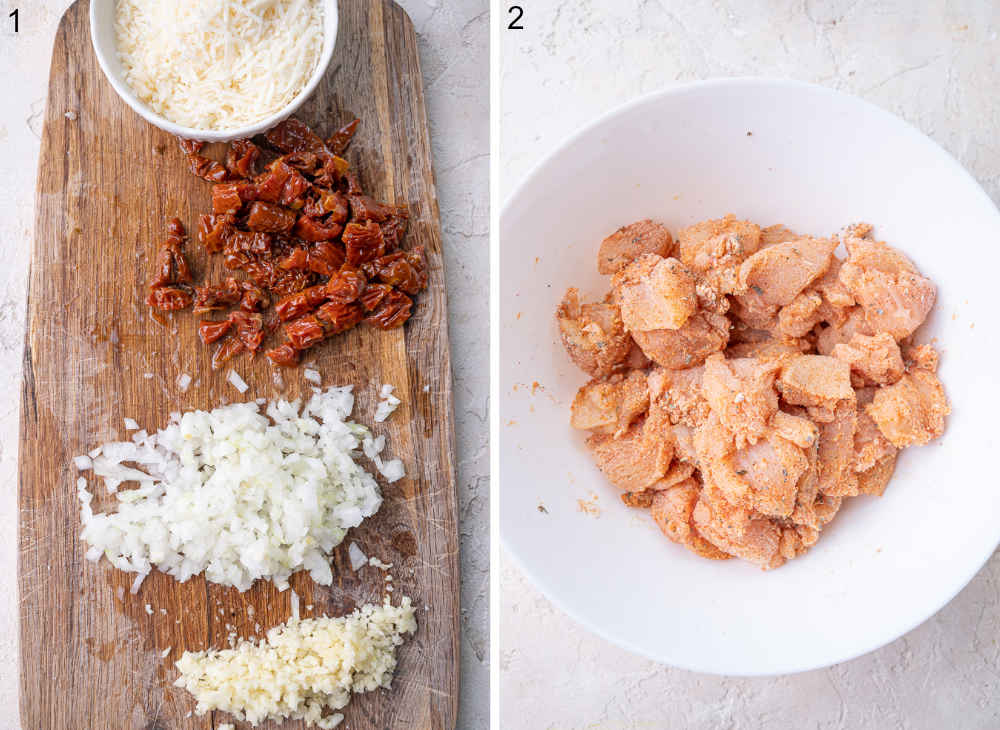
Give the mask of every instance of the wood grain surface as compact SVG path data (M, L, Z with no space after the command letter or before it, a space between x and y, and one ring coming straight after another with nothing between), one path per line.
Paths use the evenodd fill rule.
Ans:
M30 275L21 422L19 499L20 513L21 722L25 730L213 728L232 718L221 713L189 717L195 702L174 686L174 662L183 651L225 647L229 624L243 637L258 636L290 616L290 596L259 580L246 594L195 578L183 583L154 571L134 597L128 594L134 576L85 559L71 458L109 440L125 438L122 419L130 416L150 431L164 426L171 411L209 408L244 398L225 380L228 369L211 371L209 350L196 340L198 317L183 311L158 324L143 303L154 254L168 217L179 216L192 231L197 215L210 207L210 185L189 175L175 139L148 124L121 102L100 72L90 45L87 0L79 0L63 17L55 41L38 177L36 220ZM339 36L333 66L298 116L325 135L357 115L363 122L347 156L372 196L409 206L411 223L406 246L426 246L431 280L404 329L384 332L360 326L321 345L310 354L326 385L355 384L358 397L354 418L388 437L387 454L403 458L408 477L384 488L382 510L349 535L335 553L333 586L317 586L302 572L291 578L306 615L339 615L386 595L383 574L371 566L352 573L346 554L350 541L393 566L394 601L405 593L418 607L419 632L401 648L393 688L356 696L346 710L346 728L454 728L458 691L458 549L450 366L440 232L415 35L407 15L389 0L341 0ZM295 396L308 391L300 371L286 371L284 389L275 385L268 360L243 355L233 365L251 387L245 398ZM404 403L386 423L372 424L378 385L392 382ZM187 248L195 272L212 281L221 280L221 263L204 255L195 239ZM182 372L195 380L183 394L174 383ZM91 482L91 490L103 495L103 485Z

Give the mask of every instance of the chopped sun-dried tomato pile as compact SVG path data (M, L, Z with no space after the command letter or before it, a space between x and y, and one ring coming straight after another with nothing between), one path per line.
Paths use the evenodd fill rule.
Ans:
M202 320L198 333L205 344L218 343L212 359L216 368L242 351L258 353L266 336L281 326L287 341L265 352L275 365L296 366L302 351L361 322L380 329L399 327L410 317L414 296L427 286L428 274L423 248L401 249L409 218L405 208L378 202L366 195L342 155L357 127L357 119L324 141L302 122L290 118L265 134L266 144L280 155L258 173L263 150L250 140L231 142L224 164L201 155L202 142L181 140L192 173L212 183L212 212L200 215L197 237L208 253L223 255L226 269L242 272L246 278L229 277L220 283L195 287L182 250L187 233L178 218L172 220L158 254L147 303L154 308L169 311L190 308L197 314L228 312L223 320Z

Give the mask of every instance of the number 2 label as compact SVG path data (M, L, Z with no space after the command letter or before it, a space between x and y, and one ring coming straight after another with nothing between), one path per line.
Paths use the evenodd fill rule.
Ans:
M508 10L508 15L514 16L508 25L508 29L517 30L523 30L524 26L519 24L523 16L524 12L522 7L518 5L513 5Z

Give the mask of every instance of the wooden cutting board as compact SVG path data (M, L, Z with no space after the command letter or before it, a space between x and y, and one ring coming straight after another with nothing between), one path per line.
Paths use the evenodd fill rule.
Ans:
M178 215L192 231L199 213L210 208L210 185L189 175L175 139L145 122L120 101L99 70L90 44L87 0L79 0L63 16L55 41L38 177L36 224L30 275L21 422L19 499L20 511L21 722L24 730L213 728L231 718L221 713L188 718L194 700L171 685L177 674L173 664L183 651L227 646L228 624L242 637L258 636L290 616L290 596L259 580L246 594L194 578L183 584L155 571L134 597L128 594L134 576L84 559L72 457L109 440L125 438L122 419L130 416L150 431L164 426L171 411L212 408L226 401L309 393L300 371L286 371L284 391L276 387L267 358L237 357L233 366L252 387L243 397L226 380L227 370L211 371L209 350L196 340L198 317L183 311L159 325L143 304L153 256L168 218ZM393 688L356 696L346 710L346 728L454 728L457 703L459 647L458 598L459 576L451 381L440 231L415 34L407 15L390 0L341 0L339 36L333 66L298 116L325 136L356 115L363 121L347 156L372 196L409 206L411 223L406 246L426 246L431 280L404 329L384 332L361 326L316 347L314 359L326 385L355 384L358 397L354 418L387 435L389 454L404 459L408 477L384 488L382 510L349 535L335 553L333 586L317 586L303 573L291 579L306 615L339 615L386 596L383 574L371 566L352 573L347 556L349 542L393 565L394 602L405 593L418 605L419 632L401 648ZM393 383L404 403L386 423L372 424L380 383ZM221 281L221 263L208 261L195 240L186 247L196 273ZM175 378L185 372L195 379L186 393L178 389Z

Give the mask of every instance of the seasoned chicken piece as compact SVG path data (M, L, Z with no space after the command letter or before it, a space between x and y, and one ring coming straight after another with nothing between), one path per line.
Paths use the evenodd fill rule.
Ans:
M601 242L598 257L598 271L602 274L613 275L644 254L655 254L664 258L672 255L674 247L673 240L670 233L665 226L649 219L644 219L620 228Z
M625 432L633 421L647 411L649 402L649 394L645 372L636 370L629 372L627 376L615 373L604 380L592 380L579 390L571 407L571 424L574 428L602 433L620 435Z
M704 299L709 300L717 296L740 291L738 277L739 265L750 255L760 248L761 229L757 225L748 221L739 221L729 214L725 218L705 221L678 231L679 257L687 267L701 276L706 286L718 293L714 295L707 290L700 293Z
M702 391L711 408L718 416L721 423L733 434L737 448L754 443L765 434L770 418L778 408L778 397L773 385L780 365L774 361L762 361L751 358L743 358L728 360L719 352L706 359L702 384Z
M802 237L789 229L782 224L776 224L761 229L760 247L763 248L777 244L800 239Z
M832 254L838 243L834 240L805 237L794 241L789 241L764 248L746 259L739 268L739 287L744 291L751 291L759 296L763 304L775 307L782 307L791 303L797 295L824 272L830 264Z
M731 311L738 321L749 328L768 332L773 335L777 331L779 306L767 302L761 288L752 288L742 294L732 297L731 302Z
M704 421L708 414L709 406L702 393L703 365L692 368L677 370L669 370L662 368L655 368L649 373L648 380L650 403L650 411L658 414L662 412L671 425L681 423L693 428Z
M730 344L725 351L726 356L730 358L756 358L782 361L804 353L811 349L811 345L806 339L790 338L783 338L779 339L769 339L761 341Z
M804 449L814 446L818 440L820 431L816 424L807 418L791 414L784 411L778 410L773 413L769 424L774 433Z
M895 384L879 388L874 395L873 401L865 409L888 440L898 448L925 444L943 434L945 418L951 411L941 383L935 374L926 370L917 369L906 374Z
M858 484L858 493L866 495L879 496L883 494L894 471L896 462L896 453L884 457L869 469L857 474Z
M631 332L664 329L677 330L696 312L695 277L675 258L663 258L654 254L645 254L615 274L613 281L614 292L621 309L621 316L626 328Z
M786 560L779 551L781 540L781 530L777 523L746 508L735 506L728 502L719 489L706 481L692 513L692 520L695 528L703 537L722 551L756 564L766 569L779 567Z
M847 344L838 344L833 347L832 356L847 363L852 371L860 375L865 381L881 385L888 385L894 383L902 376L904 369L900 348L890 334L884 332L871 337L856 333Z
M816 348L820 355L832 355L833 348L838 344L847 343L857 334L861 334L870 336L875 334L865 319L864 312L860 306L844 310L846 314L840 324L830 323L825 327L817 328Z
M831 308L826 313L828 317L834 317L832 310L839 311L853 307L856 303L853 296L840 279L839 274L844 262L835 253L831 258L830 264L826 271L813 283L811 288L820 294L825 303Z
M646 356L663 367L670 369L683 369L701 364L707 356L724 348L728 340L729 323L726 317L702 311L691 317L681 328L676 330L664 329L632 332L632 337Z
M845 244L849 255L839 274L841 280L863 309L866 322L875 332L887 332L898 341L912 334L924 320L932 307L936 297L936 288L930 280L922 276L908 259L896 250L884 243L858 238L847 238Z
M693 479L687 479L663 491L655 493L652 498L651 513L654 520L665 535L674 542L686 546L693 552L703 557L714 559L730 559L730 555L720 550L702 537L693 524L692 517L701 489L699 484Z
M731 463L731 473L722 465L712 465L711 473L718 486L729 496L727 484L734 476L745 481L749 488L743 493L747 504L760 513L775 517L786 518L791 515L796 503L799 480L810 467L809 460L802 448L771 431L766 438L735 453Z
M643 369L647 368L651 365L651 361L645 355L639 347L629 335L629 350L624 360L620 363L620 367L627 369Z
M832 357L817 355L800 355L784 363L777 383L777 387L784 401L790 404L832 409L838 400L847 399L854 400L854 392L851 386L849 365Z
M557 310L557 320L563 344L572 361L592 377L598 378L608 375L628 354L632 341L625 329L617 307L609 295L601 302L581 304L578 290L570 287Z
M878 462L889 456L895 456L899 450L888 441L866 410L866 406L872 402L877 389L873 387L864 387L856 390L856 394L858 407L856 432L854 438L854 454L852 462L852 469L857 473L869 470Z
M857 406L854 398L839 401L834 410L834 417L831 422L818 424L820 435L818 445L818 491L824 495L835 496L852 496L858 493L857 479L853 469L855 436L857 425Z
M585 441L597 465L609 481L625 492L639 492L649 487L665 475L673 457L673 442L656 428L645 429L646 421L634 423L622 436L616 438L605 434L594 434Z
M671 465L666 474L659 480L649 487L650 490L659 491L664 491L688 479L694 474L695 468L693 464L687 462L675 460Z
M822 307L823 301L821 295L814 291L806 291L797 295L790 303L779 310L777 328L779 333L787 337L803 337L813 329L822 319Z
M906 347L902 353L904 363L907 370L921 369L934 373L938 370L939 356L936 350L929 344Z
M692 427L682 423L672 424L671 430L673 440L675 447L675 453L678 460L696 465L698 459L697 452L694 445L694 432Z

